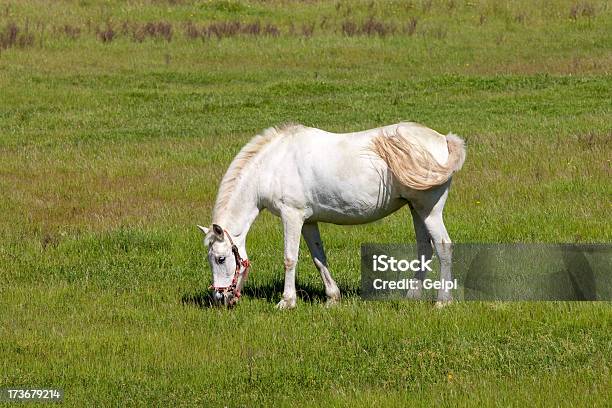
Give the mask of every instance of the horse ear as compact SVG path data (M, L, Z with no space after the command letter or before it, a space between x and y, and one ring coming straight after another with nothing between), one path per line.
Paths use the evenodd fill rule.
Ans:
M216 236L221 240L223 240L223 230L219 225L215 224L213 224L213 230Z
M200 225L197 225L197 226L204 235L207 235L209 231L209 229Z

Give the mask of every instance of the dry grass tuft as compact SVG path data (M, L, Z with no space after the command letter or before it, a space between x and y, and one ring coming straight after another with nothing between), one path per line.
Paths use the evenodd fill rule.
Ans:
M241 35L255 37L260 36L277 37L281 35L281 30L274 23L266 23L264 26L260 21L256 21L248 23L243 23L239 21L220 21L214 22L207 25L199 26L192 22L187 22L184 27L185 38L193 40L198 39L209 39L214 37L218 40L239 36Z
M345 20L340 27L343 35L350 37L361 35L366 36L374 36L385 37L393 34L397 31L396 26L392 23L388 23L378 20L375 17L371 16L369 18L359 25L353 21L349 20Z
M173 32L173 28L171 24L167 22L161 21L159 22L150 22L146 24L140 28L148 37L155 38L160 38L170 42L172 38Z
M102 30L98 29L97 31L97 35L100 40L104 43L108 43L112 42L116 35L117 34L109 22L106 27L107 28Z
M60 32L61 32L67 37L73 40L75 40L79 37L81 33L81 29L78 27L67 24L65 24L61 27Z
M163 21L155 22L148 22L144 24L139 24L125 21L122 25L121 34L129 37L136 42L144 42L147 38L156 39L161 39L170 42L173 37L173 27L171 23Z
M29 26L27 22L22 29L13 22L9 22L2 32L0 32L0 50L3 49L14 48L12 47L25 48L34 45L34 35L29 32Z
M363 24L361 28L361 33L365 35L372 36L379 35L377 36L384 37L397 31L394 25L389 23L385 23L377 20L371 16Z
M359 31L358 30L357 24L352 21L346 21L342 23L341 28L343 34L350 37L357 35Z
M201 37L201 32L198 26L192 22L190 21L184 25L184 33L186 38L192 40L197 39Z
M414 35L416 32L418 20L419 19L415 17L411 17L409 21L405 24L404 29L404 33L410 36Z
M302 36L306 37L310 37L314 34L315 24L313 23L311 24L303 24L301 30ZM323 26L324 22L322 21L321 26L323 29Z
M280 30L274 25L270 23L267 23L263 30L264 34L265 35L273 37L278 37L280 34Z
M591 3L585 2L581 2L583 3L578 3L573 5L570 10L569 17L574 20L576 20L580 17L585 17L590 18L594 17L596 13L595 8Z

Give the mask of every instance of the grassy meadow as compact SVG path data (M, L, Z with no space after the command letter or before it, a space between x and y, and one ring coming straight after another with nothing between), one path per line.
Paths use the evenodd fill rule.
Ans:
M283 286L282 228L279 220L266 212L258 218L246 242L254 266L239 307L230 311L206 307L210 275L197 224L208 225L219 181L238 149L263 128L291 121L332 131L356 131L410 119L464 137L468 145L467 163L455 178L444 216L448 231L455 242L611 242L612 76L612 5L605 1L548 0L501 2L492 0L336 1L204 1L0 0L0 387L56 387L65 390L65 406L323 406L607 406L612 398L612 309L609 302L464 302L436 311L429 302L364 302L358 297L361 242L414 242L412 221L406 208L377 223L352 227L320 225L331 269L345 297L339 307L325 309L323 285L303 243L298 275L298 309L275 311Z

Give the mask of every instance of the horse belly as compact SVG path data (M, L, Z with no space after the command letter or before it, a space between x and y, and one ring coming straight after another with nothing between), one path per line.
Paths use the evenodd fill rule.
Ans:
M364 163L353 158L352 163L338 161L326 166L318 167L319 171L315 171L316 182L307 195L309 203L308 207L312 210L312 215L308 220L339 224L359 224L375 221L392 213L407 203L400 197L393 184L391 175L387 174L386 167L373 167L371 162Z
M331 223L341 225L352 225L368 223L378 220L387 216L396 211L407 203L402 199L396 199L381 206L369 206L364 203L344 202L340 201L332 204L328 203L318 203L312 207L312 215L306 219L310 222L320 222Z

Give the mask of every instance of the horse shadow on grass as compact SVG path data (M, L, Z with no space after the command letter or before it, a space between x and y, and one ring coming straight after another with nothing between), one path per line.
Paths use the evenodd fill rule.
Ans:
M277 280L263 285L247 286L242 290L242 295L251 298L267 300L267 302L276 304L281 299L284 288L284 282L281 280ZM316 287L309 284L296 284L297 298L306 303L314 304L319 303L324 303L327 299L326 295L322 287ZM219 306L213 301L212 292L208 290L200 290L196 292L184 294L181 298L181 304L195 306L201 308L213 308ZM346 296L360 296L360 289L352 287L344 287L340 286L340 291Z

